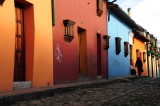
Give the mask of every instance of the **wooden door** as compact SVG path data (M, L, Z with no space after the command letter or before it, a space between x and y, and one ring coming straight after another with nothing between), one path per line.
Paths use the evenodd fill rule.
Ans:
M20 6L16 6L15 8L16 18L16 28L15 43L15 59L14 74L14 81L24 81L25 79L25 55L24 40L23 25L23 10Z
M86 34L86 30L81 28L78 28L78 32L79 46L79 74L85 77L89 76L88 75L87 64L87 41Z

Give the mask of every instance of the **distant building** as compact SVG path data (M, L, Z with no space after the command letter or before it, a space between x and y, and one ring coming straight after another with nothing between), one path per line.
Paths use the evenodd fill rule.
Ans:
M158 77L160 77L160 40L157 40L157 44L158 52Z
M148 37L149 41L147 44L147 59L148 63L147 61L148 65L148 71L149 69L148 73L150 77L158 77L159 76L158 73L159 68L158 70L158 64L159 56L157 44L157 38L155 38L152 34L148 34L147 39Z
M147 33L141 26L137 26L139 27L139 29L135 29L133 30L134 36L133 41L133 45L131 45L132 53L131 61L135 67L135 64L138 57L142 60L143 66L143 70L142 75L144 76L148 76L147 63L147 53L146 48L147 50L146 46L146 42L150 41L147 39ZM138 70L139 69L135 68L137 71L138 73Z

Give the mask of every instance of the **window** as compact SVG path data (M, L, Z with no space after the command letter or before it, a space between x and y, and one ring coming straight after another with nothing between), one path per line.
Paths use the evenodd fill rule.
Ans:
M103 11L103 0L97 0L97 15L100 17L102 15Z
M65 29L65 32L64 37L66 42L71 42L73 40L74 36L74 24L76 23L70 20L63 20L64 25Z
M109 42L110 36L106 35L103 36L104 42L104 50L108 50L109 46Z
M121 51L121 38L120 37L116 37L115 39L116 43L116 54L118 55Z
M139 57L140 59L140 50L138 48L136 51L136 58L138 58Z
M128 46L129 48L129 42L124 42L124 56L126 57L129 53Z

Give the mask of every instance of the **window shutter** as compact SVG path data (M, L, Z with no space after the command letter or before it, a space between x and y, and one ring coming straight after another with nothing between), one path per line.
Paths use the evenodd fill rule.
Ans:
M116 37L115 39L116 43L116 54L118 55L121 51L121 38L120 37Z
M129 42L124 42L124 56L126 57L129 53L128 46L129 48Z
M104 50L108 50L109 46L109 42L110 36L106 35L103 36L104 42Z
M99 0L99 9L103 11L103 0Z
M103 0L97 0L97 15L100 16L102 15L103 11Z
M56 25L55 24L55 0L52 0L52 26Z

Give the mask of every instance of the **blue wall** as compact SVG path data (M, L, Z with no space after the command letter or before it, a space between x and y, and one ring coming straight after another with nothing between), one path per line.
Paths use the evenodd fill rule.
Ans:
M132 29L125 24L119 19L115 16L112 13L110 16L110 20L108 22L108 35L110 36L109 45L110 43L110 48L108 50L108 78L117 77L123 76L130 75L130 58L129 54L126 58L124 55L124 42L129 42L129 33L131 30ZM119 37L122 38L121 41L121 51L119 55L116 54L115 37Z

